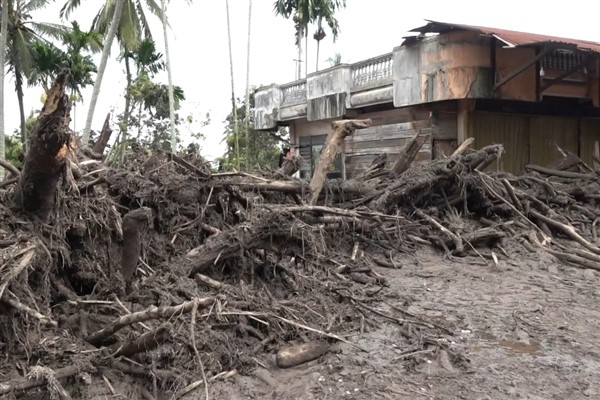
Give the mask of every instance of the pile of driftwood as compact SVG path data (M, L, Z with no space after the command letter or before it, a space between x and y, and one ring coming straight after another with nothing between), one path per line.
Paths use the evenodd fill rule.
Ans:
M426 139L417 134L392 166L383 155L353 180L327 180L327 172L347 136L370 125L369 119L334 122L311 181L292 178L303 160L293 156L277 171L213 173L198 155L136 152L119 168L107 167L97 153L76 147L76 138L68 128L70 107L62 75L52 88L35 127L22 170L2 162L9 175L0 185L0 347L7 360L0 368L0 394L41 396L44 391L63 399L113 395L154 399L165 393L196 398L198 389L208 392L210 383L263 365L259 355L278 352L277 366L289 367L323 355L330 342L343 341L349 332L362 332L379 324L381 319L407 326L405 338L419 345L453 333L454 327L442 326L398 308L408 319L397 319L378 308L378 296L386 287L385 268L397 268L421 246L435 246L448 257L478 257L492 264L500 257L510 257L505 244L520 243L522 249L547 252L578 267L599 269L600 248L596 245L599 195L597 173L571 154L553 168L530 166L523 176L484 172L502 156L502 145L491 145L475 151L468 149L472 141L466 141L450 157L418 164L412 162Z

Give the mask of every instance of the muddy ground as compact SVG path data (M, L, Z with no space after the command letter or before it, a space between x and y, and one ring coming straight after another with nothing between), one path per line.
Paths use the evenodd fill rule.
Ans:
M251 376L238 376L210 385L211 398L216 399L535 399L592 399L600 397L600 323L598 273L560 264L544 254L513 254L510 259L500 259L498 266L486 264L479 258L448 260L433 252L426 251L417 258L405 260L401 270L380 269L390 282L388 300L377 308L393 314L394 310L385 303L397 306L448 328L457 333L451 347L456 353L424 353L406 356L416 350L407 345L401 327L392 322L349 339L365 349L368 354L346 344L336 344L332 352L318 360L295 368L284 370L275 367L274 356L264 355L257 359L257 368Z

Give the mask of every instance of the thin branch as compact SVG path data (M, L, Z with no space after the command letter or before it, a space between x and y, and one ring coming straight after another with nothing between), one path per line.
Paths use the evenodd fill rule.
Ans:
M176 306L157 307L153 306L143 311L137 312L120 317L104 328L87 337L86 341L94 345L99 345L105 339L125 327L136 323L154 319L169 318L191 312L195 304L198 303L198 306L206 307L212 305L215 301L214 297L195 299Z

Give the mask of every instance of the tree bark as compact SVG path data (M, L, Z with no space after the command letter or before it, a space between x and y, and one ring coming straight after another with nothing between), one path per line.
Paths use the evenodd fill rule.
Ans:
M233 118L233 130L235 142L236 166L238 170L240 169L239 142L239 134L237 114L237 109L236 105L234 83L233 60L231 41L230 19L229 10L229 2L230 1L226 0L227 29L228 33L228 43L229 51L230 69L231 91L232 112Z
M392 168L391 173L396 176L399 176L403 173L408 169L422 147L426 140L426 138L422 136L422 133L419 129L419 131L404 148L401 152L398 160Z
M251 39L251 27L252 5L252 0L249 0L248 17L248 26L247 49L246 78L246 93L245 116L246 123L245 136L245 144L246 148L245 167L247 171L249 168L249 161L250 157L249 152L250 147L249 144L250 120L250 61Z
M8 0L2 0L2 8L0 24L0 64L2 71L0 78L0 160L5 160L5 123L4 116L5 112L4 99L5 58L6 54L7 40L8 10ZM0 182L4 179L5 172L0 167Z
M166 7L166 0L161 0L163 33L165 45L165 53L166 65L168 80L169 113L171 134L171 152L175 154L177 153L177 138L175 126L175 119L174 92L172 80L172 74L169 50L167 30Z
M93 148L93 152L97 154L102 155L104 152L112 133L112 129L110 127L110 113L108 113L105 120L99 137Z
M320 155L319 160L310 184L310 189L311 195L310 204L315 205L321 191L326 178L326 173L340 151L340 147L346 137L350 135L357 129L362 129L371 126L372 122L369 118L364 120L344 120L333 122L332 125L333 130L328 135Z
M23 81L22 72L18 62L16 62L14 67L15 69L15 86L19 107L20 120L21 140L23 147L23 152L26 153L28 149L25 114L24 109L24 104Z
M121 135L122 145L119 152L118 161L121 165L123 162L127 145L128 131L129 122L130 118L131 96L130 90L131 88L132 78L129 59L127 55L128 50L125 49L126 56L125 57L126 78L127 84L125 99L125 104L123 129Z
M30 140L30 149L26 155L22 172L13 199L13 206L19 211L45 221L51 213L54 203L57 184L68 158L71 136L69 127L70 119L71 102L65 92L67 77L67 72L62 72L57 78L50 91L32 132Z
M105 37L103 51L94 86L84 130L82 137L83 146L87 146L89 140L90 132L96 105L99 95L101 85L112 44L118 28L122 13L125 0L117 0L115 10L108 33Z

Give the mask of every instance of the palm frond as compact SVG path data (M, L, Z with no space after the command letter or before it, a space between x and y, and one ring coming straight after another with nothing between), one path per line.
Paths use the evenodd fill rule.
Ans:
M22 8L25 12L29 13L43 8L47 6L51 1L49 0L30 0L22 4Z
M33 32L27 29L20 29L14 32L11 49L9 53L10 55L10 64L14 66L15 74L22 73L27 76L31 70L33 63L33 57L31 45L35 41L35 36Z
M126 0L124 6L117 34L117 38L124 49L135 49L138 47L141 40L141 23L134 2L131 0Z
M81 0L67 0L65 4L62 7L60 11L60 15L61 19L68 19L71 14L74 10L80 6L81 2Z
M71 30L69 27L60 24L40 22L28 21L25 25L29 25L36 34L40 36L48 36L54 39L63 40L70 34Z

